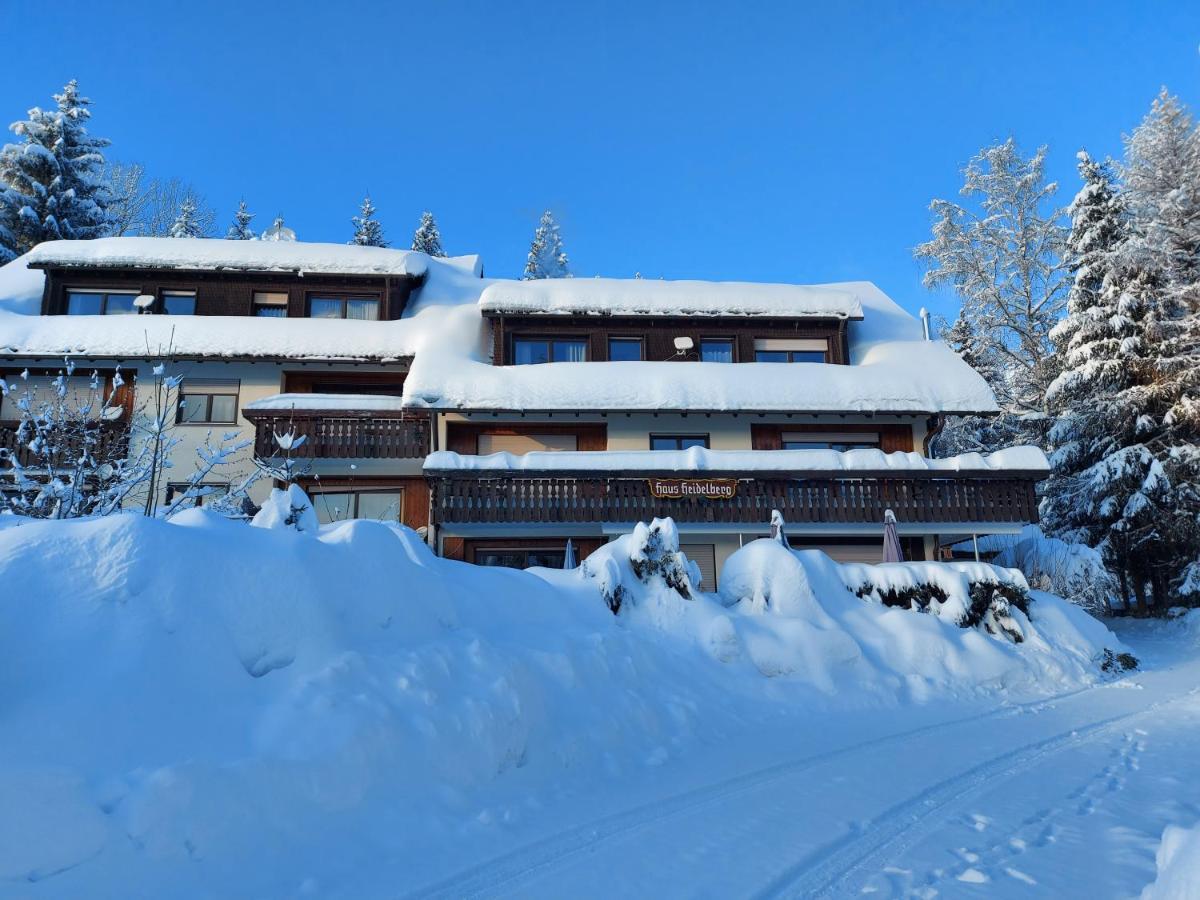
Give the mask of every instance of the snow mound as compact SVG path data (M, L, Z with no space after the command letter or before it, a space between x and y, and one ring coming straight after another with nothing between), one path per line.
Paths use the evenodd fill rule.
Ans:
M1146 887L1141 894L1141 900L1196 900L1200 895L1200 825L1190 828L1171 825L1165 829L1156 856L1157 876L1154 882Z
M0 734L20 737L0 742L0 892L37 896L293 896L304 891L341 896L381 895L425 881L459 838L538 814L537 797L568 797L672 761L697 745L726 742L752 726L830 706L905 703L938 695L1053 692L1097 677L1089 658L1100 645L1120 646L1101 624L1047 596L1035 597L1022 645L925 614L858 599L828 556L795 554L770 541L751 544L729 563L753 603L726 605L703 591L697 567L680 552L673 522L653 522L603 547L576 570L492 570L437 558L411 530L370 522L346 522L298 535L289 528L251 527L193 508L167 522L133 515L54 522L0 516ZM302 497L279 491L257 524L280 523ZM382 887L385 860L404 867ZM604 598L624 592L617 616Z
M31 316L40 314L44 284L44 276L41 271L27 267L28 254L18 258L0 267L0 312L8 312Z

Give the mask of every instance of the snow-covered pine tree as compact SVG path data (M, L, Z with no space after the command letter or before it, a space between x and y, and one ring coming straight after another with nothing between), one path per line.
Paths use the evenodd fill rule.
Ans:
M375 217L377 211L368 194L363 200L360 209L359 215L351 218L355 228L354 236L349 243L360 246L387 247L388 243L384 237L382 225Z
M256 234L250 227L250 223L254 215L248 211L246 203L243 198L239 203L234 220L227 231L226 239L235 240L256 240Z
M198 209L196 201L191 195L186 195L181 203L178 214L168 233L168 237L175 238L200 238L205 236L197 215Z
M929 289L951 286L962 300L962 317L975 336L977 352L995 363L985 373L1001 407L1001 416L988 422L973 418L951 419L935 442L935 453L966 445L987 451L1018 443L1043 444L1046 424L1043 408L1044 389L1051 377L1049 332L1063 313L1067 289L1060 261L1066 233L1061 211L1053 203L1057 185L1045 179L1046 148L1042 147L1030 158L1023 157L1012 139L983 149L963 169L964 183L959 193L971 201L970 207L939 198L930 205L935 218L933 238L915 249L915 256L930 265L923 281Z
M526 280L571 277L568 258L564 251L558 225L550 210L545 210L533 238L522 277Z
M89 135L86 125L90 115L90 100L80 95L74 79L65 86L62 93L53 95L57 108L47 111L35 107L29 110L27 119L10 126L21 141L6 145L0 152L0 260L23 253L42 241L60 239L91 239L106 235L110 225L107 207L111 196L103 175L105 161L101 150L111 142Z
M1158 305L1163 283L1140 250L1139 224L1129 213L1126 196L1117 189L1110 168L1080 153L1080 172L1085 184L1070 207L1072 227L1067 246L1067 261L1073 276L1066 318L1051 332L1058 351L1060 373L1047 389L1047 407L1054 419L1048 435L1052 448L1053 475L1046 487L1043 508L1048 527L1065 538L1098 547L1119 578L1126 600L1132 594L1143 612L1151 595L1159 605L1167 603L1171 582L1184 576L1192 503L1187 473L1172 449L1164 399L1160 394Z
M424 211L421 217L420 223L414 234L411 249L428 255L432 257L447 257L441 242L440 231L432 212Z

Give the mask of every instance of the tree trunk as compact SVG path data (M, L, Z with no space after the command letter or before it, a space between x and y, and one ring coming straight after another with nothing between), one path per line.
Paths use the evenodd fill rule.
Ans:
M1146 582L1139 576L1134 576L1133 583L1133 587L1136 603L1136 616L1145 618L1148 614L1148 607L1146 597Z

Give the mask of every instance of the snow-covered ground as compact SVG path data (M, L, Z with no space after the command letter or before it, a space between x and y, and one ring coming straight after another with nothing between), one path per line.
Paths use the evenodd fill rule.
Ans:
M1178 897L1195 839L1166 827L1199 823L1200 620L1121 624L1119 637L1052 596L1035 594L1027 615L995 597L978 627L955 625L981 583L1017 589L1021 576L975 564L951 568L836 566L823 556L759 540L729 562L723 597L702 594L667 522L607 545L577 571L495 571L434 558L410 531L359 521L308 533L246 526L193 510L168 523L129 516L62 524L0 519L0 896L30 897L769 896L1135 896L1163 870L1158 896ZM883 594L934 582L942 593L924 613L880 604ZM1132 675L1102 675L1093 660L1104 648L1135 651L1145 667ZM846 587L873 584L862 600Z

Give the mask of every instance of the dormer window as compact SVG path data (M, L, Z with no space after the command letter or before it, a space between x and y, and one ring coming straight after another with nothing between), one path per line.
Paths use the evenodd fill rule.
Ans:
M288 298L288 292L262 292L256 291L253 295L253 314L257 317L287 317Z
M67 290L67 314L72 315L133 315L139 313L136 304L137 292L93 290Z
M516 365L538 364L549 362L578 362L587 360L587 340L580 338L530 338L518 337L513 339L513 360Z
M169 290L163 292L162 309L163 313L170 315L195 315L196 293L191 291L177 291Z
M828 340L824 338L817 339L755 339L755 362L778 362L787 363L806 362L825 363L828 358Z
M357 320L379 320L379 299L374 297L327 295L309 297L309 315L313 318L353 319Z

